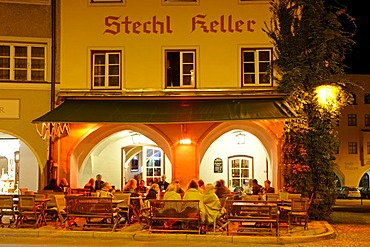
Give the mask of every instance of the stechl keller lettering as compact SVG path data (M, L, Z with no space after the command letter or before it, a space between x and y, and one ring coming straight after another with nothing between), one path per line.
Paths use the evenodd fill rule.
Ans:
M123 20L119 22L122 17L113 16L109 16L105 18L105 26L110 27L103 32L108 33L115 35L121 32L121 24L124 29L124 33L128 34L132 33L136 34L140 34L141 32L149 34L150 33L161 34L168 33L172 33L171 26L170 16L166 16L165 21L159 21L156 16L153 16L151 21L147 21L143 22L130 20L127 15Z
M161 20L156 16L152 16L151 20L144 21L133 21L127 15L123 18L120 16L107 16L105 19L105 24L106 28L104 34L106 33L114 35L119 34L122 30L126 34L139 34L143 33L148 34L154 33L155 34L169 34L173 33L171 26L171 17L167 16ZM191 18L191 32L198 31L196 30L206 33L215 33L219 32L224 33L232 33L236 32L240 33L245 31L250 32L254 32L253 26L257 23L253 20L244 21L239 19L235 21L232 15L227 15L229 16L222 15L217 19L208 20L207 15L200 15L200 14Z

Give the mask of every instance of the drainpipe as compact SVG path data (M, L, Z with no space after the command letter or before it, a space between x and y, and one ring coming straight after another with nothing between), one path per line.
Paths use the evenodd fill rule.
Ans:
M51 25L52 39L51 60L51 82L50 87L51 85L50 92L50 110L53 110L55 107L55 92L56 74L55 69L56 71L56 31L57 27L56 16L56 7L57 9L56 3L57 5L56 0L51 0L51 21L52 21ZM47 183L52 177L53 179L53 142L52 138L50 138L49 143L49 149L47 167Z

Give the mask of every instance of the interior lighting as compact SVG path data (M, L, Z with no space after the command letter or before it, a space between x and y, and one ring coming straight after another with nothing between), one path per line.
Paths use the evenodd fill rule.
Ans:
M237 144L245 144L245 134L241 132L239 132L236 136Z
M135 133L131 135L132 140L133 144L140 144L141 142L141 135L139 133Z
M186 128L184 124L182 124L181 127L181 135L180 144L184 145L188 145L192 143L191 139L188 137Z

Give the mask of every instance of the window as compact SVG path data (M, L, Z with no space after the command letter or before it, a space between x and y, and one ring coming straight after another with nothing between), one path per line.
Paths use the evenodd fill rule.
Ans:
M11 3L28 4L46 5L50 5L50 0L0 0L0 2Z
M357 105L356 94L352 92L350 94L352 98L351 106L352 105Z
M124 3L124 0L90 0L90 3Z
M240 187L244 188L244 186L250 181L248 180L253 178L253 158L251 157L244 156L240 156L238 157L234 157L229 159L229 180L231 183L229 186L233 189L236 187Z
M365 126L370 126L370 114L365 114Z
M270 69L272 60L272 49L242 49L242 86L272 86L272 78Z
M186 50L182 51L174 50L165 50L166 66L166 84L167 88L195 88L195 50Z
M88 0L88 5L91 6L121 6L125 5L125 0Z
M367 142L367 154L370 154L370 142Z
M199 3L199 0L163 0L161 1L165 4L169 4L174 3L172 4L181 3Z
M369 93L365 93L364 98L364 104L370 104L370 94Z
M92 51L92 62L93 66L92 73L92 84L93 89L120 89L121 85L121 51Z
M357 124L357 115L355 114L348 114L348 126L356 126Z
M163 152L161 149L155 148L149 148L149 146L146 150L145 165L146 163L146 174L142 174L146 176L146 184L149 184L150 179L151 180L158 179L158 182L160 179L162 174L163 174L162 170L163 170L163 164L162 158Z
M46 54L46 45L13 44L0 44L0 80L32 81L46 81L46 60L45 62Z
M357 154L357 142L348 142L348 154Z

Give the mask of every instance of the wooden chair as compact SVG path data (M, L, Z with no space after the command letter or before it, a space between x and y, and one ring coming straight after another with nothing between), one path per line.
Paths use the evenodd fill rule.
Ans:
M303 219L304 221L304 229L307 230L308 228L308 224L309 216L308 212L309 208L309 199L307 198L293 198L292 201L291 206L291 210L288 214L288 220L289 228L291 231L293 222L299 223L301 225Z
M46 216L57 223L59 219L58 210L55 197L56 195L60 195L64 197L64 192L49 192L48 194L47 192L46 198L48 198L51 200L46 203L46 208L45 210Z
M301 194L297 194L289 193L288 196L288 201L290 199L291 200L292 199L301 198Z
M28 190L28 188L22 188L18 189L20 190L21 195L25 195L25 192L29 191Z
M18 214L16 222L16 226L17 228L21 227L25 223L33 222L33 224L34 228L38 228L42 223L42 213L41 209L35 202L35 195L21 195L19 196L18 207Z
M66 213L65 208L66 210L66 204L65 195L58 194L54 195L57 211L57 216L56 225L58 221L64 226L66 219L67 214Z
M118 204L117 206L119 209L119 213L121 216L122 217L126 217L126 224L127 226L130 222L130 210L131 206L130 201L131 193L126 193L116 192L114 195L114 199L117 200L123 200L123 202Z
M2 227L6 225L7 225L10 227L15 221L15 216L16 218L14 207L14 203L13 196L11 195L0 195L0 224ZM10 216L9 223L4 223L3 221L3 217L5 216Z

